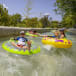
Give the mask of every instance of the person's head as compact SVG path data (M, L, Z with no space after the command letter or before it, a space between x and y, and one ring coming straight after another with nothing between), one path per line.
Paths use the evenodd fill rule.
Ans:
M35 31L34 29L33 33L37 33L36 29Z
M23 31L21 31L20 34L21 37L24 37L25 36L25 32Z
M64 35L64 37L66 37L65 34L64 30L60 30L60 35Z
M60 32L60 34L64 34L64 29L59 30Z
M57 31L55 31L54 34L56 37L59 36L59 32Z
M32 30L29 30L29 32L32 32Z
M29 34L30 32L32 35L33 31L34 30L29 30Z

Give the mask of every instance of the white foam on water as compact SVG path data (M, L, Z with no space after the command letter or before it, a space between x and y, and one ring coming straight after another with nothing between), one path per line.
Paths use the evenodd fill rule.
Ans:
M60 56L54 55L50 56L46 54L44 55L40 55L38 56L40 57L36 58L39 63L39 65L37 69L37 72L39 76L74 76L73 72L75 68L72 67L76 66L75 64L70 57L69 57L64 54L63 54ZM72 70L73 70L73 71L72 72Z
M43 47L49 51L53 48L52 47L51 45L44 45Z
M33 76L39 76L37 70L35 70L32 75Z

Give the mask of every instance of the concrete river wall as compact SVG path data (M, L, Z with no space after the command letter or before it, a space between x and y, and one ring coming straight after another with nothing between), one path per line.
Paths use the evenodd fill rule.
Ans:
M26 32L27 31L31 30L35 30L39 32L39 33L43 32L47 32L52 30L52 28L27 28L15 27L10 27L0 26L0 37L8 36L17 35L18 35L21 30L22 32L22 30Z

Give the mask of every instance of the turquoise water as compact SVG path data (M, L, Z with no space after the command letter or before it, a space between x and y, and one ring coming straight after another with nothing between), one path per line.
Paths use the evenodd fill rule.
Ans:
M68 33L67 38L71 40L72 40L73 44L73 46L71 48L67 49L60 49L54 48L48 45L43 45L41 42L41 38L33 38L29 37L31 38L28 37L28 38L33 40L35 41L37 46L39 45L41 48L41 52L35 55L25 56L13 54L9 53L4 50L3 51L2 44L3 42L9 39L10 38L1 38L0 41L0 76L76 76L76 36L74 35L69 35ZM51 33L44 33L49 35Z

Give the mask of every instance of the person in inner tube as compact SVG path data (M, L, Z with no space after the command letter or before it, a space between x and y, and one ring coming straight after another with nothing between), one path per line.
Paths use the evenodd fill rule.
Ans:
M54 34L54 36L49 36L49 37L61 39L66 38L65 34L64 29L60 29L59 31L55 31Z
M46 35L42 35L40 34L35 30L34 29L32 34L36 35L40 37L46 37Z
M33 30L31 30L27 31L31 34L33 34Z
M60 37L61 39L66 38L65 31L64 29L60 29L59 32L60 30Z
M27 38L25 38L25 32L23 31L20 32L20 37L18 37L14 40L18 40L17 44L13 42L12 41L12 45L17 47L20 48L26 49L30 50L31 44L30 40L29 42ZM28 46L27 47L25 42L27 42Z
M55 31L53 36L48 36L46 37L57 38L57 39L60 38L59 33L59 31Z
M36 29L35 31L34 29L32 34L37 35L39 35L39 33L37 33Z

